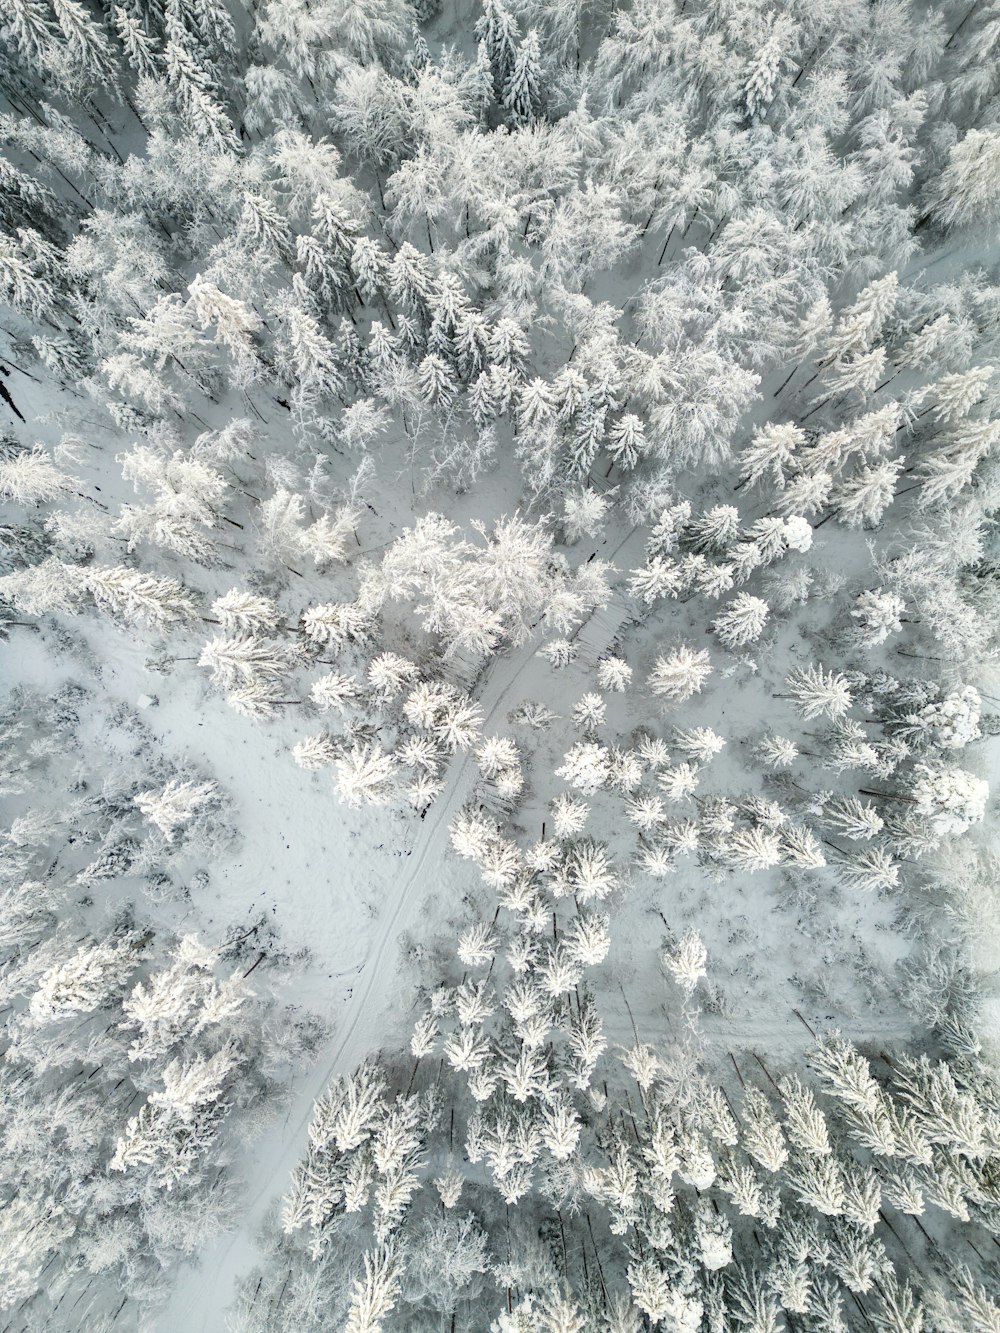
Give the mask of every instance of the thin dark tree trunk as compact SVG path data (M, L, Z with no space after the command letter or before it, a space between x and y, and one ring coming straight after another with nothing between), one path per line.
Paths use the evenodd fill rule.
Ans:
M976 11L977 7L975 3L968 11L965 16L954 30L945 45L944 50L949 49L955 38Z
M676 226L675 223L671 228L667 236L661 251L658 261L658 268L662 263Z

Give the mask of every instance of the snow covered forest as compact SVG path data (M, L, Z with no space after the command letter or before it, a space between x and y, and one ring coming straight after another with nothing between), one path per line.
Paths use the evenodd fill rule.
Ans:
M1000 716L1000 3L967 0L0 0L0 1023L0 1333L1000 1333L1000 869L993 798Z

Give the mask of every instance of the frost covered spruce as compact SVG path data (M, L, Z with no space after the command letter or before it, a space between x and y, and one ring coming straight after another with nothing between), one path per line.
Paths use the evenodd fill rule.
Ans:
M920 763L915 767L912 791L916 809L929 823L934 832L941 835L961 834L972 824L984 819L989 788L985 781L964 770L957 768L934 768Z

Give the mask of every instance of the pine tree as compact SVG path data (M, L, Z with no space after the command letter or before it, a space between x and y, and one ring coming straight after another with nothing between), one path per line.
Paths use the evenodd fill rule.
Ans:
M770 33L754 56L744 77L744 96L748 115L752 119L762 114L773 99L777 80L786 57L786 51L790 38L790 25L787 20L769 15L772 20Z
M517 41L519 30L515 19L499 0L486 0L482 17L476 22L475 35L484 48L492 67L495 93L500 95L509 77L517 56Z
M137 793L135 802L145 818L158 827L168 842L173 841L178 829L187 824L202 810L218 800L218 786L212 781L200 783L173 779L160 791L151 790Z
M537 122L543 106L541 52L538 32L530 28L517 48L515 57L508 73L502 82L501 95L503 104L508 111L512 125L530 127ZM501 52L498 58L501 62L506 59L506 52Z
M962 834L973 823L981 821L984 817L989 788L987 783L964 770L956 768L933 767L926 764L918 764L914 766L913 797L917 813L926 819L935 835Z
M149 624L157 628L164 628L194 617L196 613L194 597L175 580L148 575L123 566L89 567L84 576L85 586L98 606L128 624Z
M855 632L861 647L875 647L885 642L891 634L898 632L902 629L902 620L906 609L905 602L896 594L879 589L860 592L850 613L851 617L858 622Z
M834 491L831 500L839 519L850 527L872 527L877 525L893 499L899 475L905 461L903 456L871 466L864 466L853 476L843 483Z
M695 989L699 980L707 974L707 950L699 935L693 931L687 931L676 943L667 945L661 956L662 962L682 989L690 993Z
M62 961L43 972L30 1001L29 1010L32 1020L39 1023L57 1020L70 1015L91 1012L106 1004L116 991L120 992L134 971L141 956L141 947L135 938L126 938L119 941L111 940L84 945Z
M366 1251L363 1256L364 1277L353 1280L351 1302L344 1333L382 1333L385 1317L396 1307L400 1286L396 1257L391 1246L384 1246L373 1252Z
M290 664L288 654L283 645L272 643L257 635L251 634L233 638L218 636L204 644L198 664L209 669L214 680L227 689L280 678L288 671Z
M931 213L947 229L978 221L989 222L995 217L1000 203L1000 135L993 131L970 128L960 142L952 146L948 161L935 183L931 199Z
M741 592L713 623L713 629L725 646L732 648L742 647L758 638L762 632L769 614L767 603L760 599Z
M336 789L338 794L348 805L355 806L365 803L372 804L383 804L391 798L390 784L395 774L396 768L393 758L374 744L357 744L336 759Z
M709 654L704 650L694 650L685 645L668 655L658 657L649 679L649 685L654 694L662 696L674 701L684 700L701 691L705 681L712 670Z
M271 599L234 588L212 603L212 615L216 617L227 634L265 635L275 630L279 622L278 608Z
M8 459L0 459L0 496L22 506L35 505L52 501L64 494L71 484L70 479L59 472L48 455L42 449L37 448L20 451Z
M808 720L820 716L839 718L848 711L853 703L849 682L846 677L839 673L827 671L820 665L803 668L792 673L786 680L790 695L797 703L804 718Z

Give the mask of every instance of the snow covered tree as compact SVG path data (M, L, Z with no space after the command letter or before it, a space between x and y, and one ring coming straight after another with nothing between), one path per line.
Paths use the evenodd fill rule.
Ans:
M606 783L610 774L610 757L607 748L597 743L589 742L582 742L572 748L564 757L565 763L556 770L556 775L586 795L595 792Z
M890 635L901 630L905 607L903 599L896 594L879 589L860 592L850 613L852 618L858 622L854 632L860 645L866 648L875 647L885 642Z
M212 612L227 634L265 635L276 628L279 618L277 607L271 599L234 588L212 603Z
M517 48L513 62L508 73L502 82L501 97L513 126L531 126L535 124L541 112L543 101L541 51L538 32L530 28ZM498 54L499 62L505 62L506 53L501 49Z
M976 832L990 799L974 747L991 737L998 612L994 515L1000 507L999 301L986 234L1000 211L997 17L989 4L953 13L894 0L834 7L488 0L469 18L429 0L269 0L238 14L216 0L82 7L78 0L0 0L0 416L0 629L15 683L33 676L52 687L51 705L0 708L2 1014L0 1291L18 1328L149 1324L149 1305L246 1201L228 1171L303 1044L299 1019L261 1018L242 976L261 990L300 946L294 862L314 800L348 802L355 879L407 829L409 905L391 901L337 1048L344 1060L397 975L420 992L407 1053L387 1047L321 1098L284 1219L233 1318L242 1331L491 1327L502 1333L635 1333L640 1326L819 1333L997 1330L987 1264L959 1239L996 1221L992 1006L987 979L995 870ZM247 743L239 808L264 810L246 852L284 880L269 926L226 932L224 883L235 884L212 775L165 753L227 743ZM949 1061L903 1057L885 1030L869 1065L821 1035L814 1052L819 1082L762 1036L891 1010L889 990L914 1008L913 1044ZM722 1086L698 1030L699 1009L746 1030ZM220 939L164 944L164 930L209 904ZM199 666L241 718L270 721L274 746L191 690ZM664 1023L625 1039L617 991L639 1030L662 971ZM440 869L439 795L461 867ZM340 988L315 917L315 973ZM731 653L713 691L706 629ZM646 927L658 909L671 922L661 951ZM769 974L777 933L794 966ZM652 699L671 705L669 728L649 723ZM955 1277L946 1260L961 1249L975 1271ZM455 948L433 937L454 916ZM58 682L103 682L82 697ZM931 232L948 246L920 261Z
M198 663L209 670L213 679L226 689L278 679L285 675L291 665L287 649L283 645L271 642L257 635L250 634L231 638L219 635L204 644Z
M723 644L731 648L742 647L758 638L762 632L769 614L767 603L760 599L741 592L713 622L713 629Z
M684 645L671 653L657 658L648 681L653 693L673 701L682 701L701 691L712 669L709 654L704 650L697 650Z
M161 791L147 791L138 793L134 801L144 817L159 828L168 842L173 840L178 829L188 823L202 810L216 801L218 797L218 786L212 781L199 783L172 779Z
M935 768L925 764L917 764L914 769L913 796L917 813L926 819L934 833L940 835L963 834L970 825L984 818L989 789L986 781L958 768Z
M1000 206L1000 136L995 131L970 128L961 140L952 147L945 167L935 182L931 198L932 215L947 229L977 221L991 222Z
M346 753L336 759L336 788L338 796L349 805L356 806L363 803L374 804L383 804L391 797L390 786L396 771L396 766L392 756L382 751L378 746L370 744L356 744Z
M85 585L98 607L127 624L149 624L157 628L165 628L192 618L196 615L194 596L174 579L150 575L123 566L89 567L84 576Z
M364 1276L354 1280L351 1302L344 1333L380 1333L384 1326L383 1319L396 1307L400 1286L399 1273L395 1255L389 1246L373 1252L366 1251L363 1256Z
M707 951L700 937L693 930L685 933L675 944L666 946L662 955L662 961L677 983L686 991L693 991L699 981L707 972Z
M60 497L70 486L69 480L60 473L45 450L37 448L30 450L23 450L6 459L0 457L0 497L10 500L19 505L28 506L52 501Z
M795 671L786 679L789 695L798 705L804 718L808 720L820 716L839 718L848 711L853 703L849 682L842 674L826 670L820 665L806 667Z
M600 689L616 692L624 692L628 689L633 673L631 666L621 658L612 656L603 659L598 663L597 674Z

